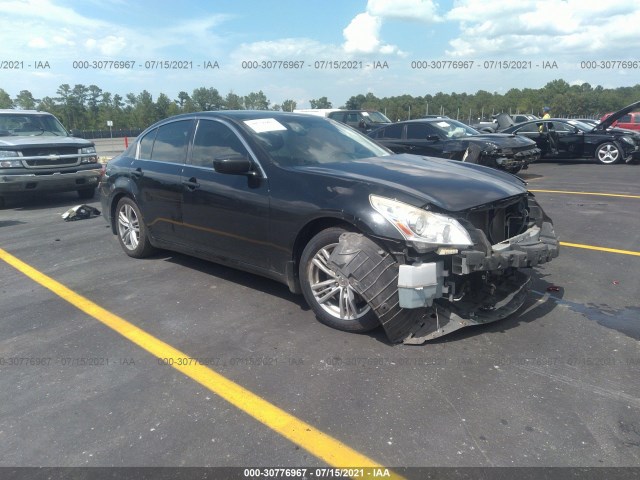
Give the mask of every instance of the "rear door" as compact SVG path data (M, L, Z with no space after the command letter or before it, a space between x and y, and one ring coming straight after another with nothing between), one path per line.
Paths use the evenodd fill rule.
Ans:
M144 221L153 237L159 241L176 243L180 241L180 224L181 220L180 205L182 197L181 174L186 161L188 144L193 127L193 120L181 120L167 123L147 133L140 141L137 154L131 165L130 175L138 190L136 199L142 214Z
M207 255L261 268L268 269L272 248L269 242L269 197L268 182L256 159L233 126L222 121L211 119L200 119L197 124L189 163L183 170L181 191L183 205L182 210L183 226L193 248ZM254 161L256 176L217 173L213 167L213 160L234 157L243 156Z

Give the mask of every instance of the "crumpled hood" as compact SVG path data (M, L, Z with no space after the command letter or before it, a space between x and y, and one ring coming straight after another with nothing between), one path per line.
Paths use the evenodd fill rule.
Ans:
M78 148L93 146L93 143L84 139L73 137L51 136L2 136L0 139L0 146L17 147L23 147L32 146L36 147L41 146L64 146L69 147L74 146L78 146Z
M593 131L601 130L605 130L609 127L616 121L620 119L621 117L634 110L640 106L640 101L637 101L611 114L611 115L594 127Z
M488 134L483 134L464 137L462 139L479 145L488 143L492 143L501 148L509 148L530 146L533 147L537 144L532 140L526 137L512 134L494 133Z
M432 204L446 211L453 212L461 211L514 196L527 193L524 182L516 176L490 168L459 161L405 154L394 155L331 163L323 166L307 166L293 167L299 172L336 178L373 184L381 187L380 193L389 197L393 197L399 194L409 195L415 198L415 205L421 207L427 204Z

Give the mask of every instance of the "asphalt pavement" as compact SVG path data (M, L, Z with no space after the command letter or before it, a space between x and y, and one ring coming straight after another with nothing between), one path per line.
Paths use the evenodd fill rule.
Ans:
M0 214L0 249L79 295L192 358L251 393L386 467L637 467L640 463L640 202L640 166L553 161L533 164L523 176L554 223L563 245L559 258L534 271L534 289L526 306L514 316L489 325L467 328L421 346L390 345L381 331L360 335L336 331L318 323L302 299L277 282L165 251L143 261L126 257L102 217L64 223L60 214L80 202L73 193L9 201ZM7 263L0 260L0 421L1 467L32 466L196 466L200 467L327 466L315 450L283 437L273 427L207 388ZM97 199L88 204L101 208Z

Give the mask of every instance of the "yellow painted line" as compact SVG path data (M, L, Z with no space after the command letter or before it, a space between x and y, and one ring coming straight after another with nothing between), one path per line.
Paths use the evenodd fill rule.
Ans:
M218 373L203 365L177 365L175 360L171 366L224 399L253 418L333 467L340 468L386 468L376 462L309 424L288 413ZM0 248L0 258L31 279L126 338L157 358L189 358L189 356L73 291L62 284L42 273ZM403 478L390 470L391 478Z
M606 252L622 254L636 256L640 256L640 252L634 251L622 250L596 246L587 245L570 243L564 242L559 242L561 246L593 250Z
M551 190L533 189L528 190L535 193L553 193L562 194L585 195L597 196L616 197L627 198L640 199L640 195L618 194L608 193L586 192L567 191Z

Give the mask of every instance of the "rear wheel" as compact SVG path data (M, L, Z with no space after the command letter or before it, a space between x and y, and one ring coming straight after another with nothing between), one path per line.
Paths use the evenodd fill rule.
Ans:
M356 332L367 332L379 326L378 318L364 299L357 294L349 284L348 280L339 276L331 267L328 262L330 255L338 243L340 235L346 230L335 227L324 230L311 239L305 248L301 257L299 272L300 281L303 293L307 302L321 322L333 328L345 331Z
M607 142L598 146L596 150L595 157L600 163L607 164L613 164L617 163L620 159L622 155L620 148L615 144L611 142Z
M143 221L138 207L134 201L128 197L123 197L118 203L116 209L117 234L120 244L127 255L136 258L142 258L147 256L155 250L150 243L147 229Z

